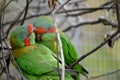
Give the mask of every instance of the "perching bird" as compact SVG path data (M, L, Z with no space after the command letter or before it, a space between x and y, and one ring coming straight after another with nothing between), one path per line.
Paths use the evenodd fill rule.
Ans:
M10 41L12 48L12 53L15 58L15 59L23 74L26 78L28 80L59 80L59 76L57 68L57 60L50 54L53 54L51 50L44 46L45 45L39 44L39 45L35 43L35 36L33 32L33 28L32 25L29 24L28 26L23 26L25 25L17 27L14 31L13 30L10 37ZM69 74L66 74L65 79L66 80L73 80Z
M49 17L47 16L40 16L42 17L38 17L33 23L33 25L36 29L35 28L36 40L37 42L44 45L54 52L55 53L57 52L56 45L57 42L56 41L55 29L53 20ZM66 65L69 66L73 63L78 59L78 55L75 48L66 34L59 30L61 41L62 41L63 51L65 62ZM85 76L87 76L88 72L87 70L83 68L80 64L77 64L72 68L78 70L79 72L80 73ZM73 75L71 76L75 79L73 80L80 80L79 75L79 74L77 75Z

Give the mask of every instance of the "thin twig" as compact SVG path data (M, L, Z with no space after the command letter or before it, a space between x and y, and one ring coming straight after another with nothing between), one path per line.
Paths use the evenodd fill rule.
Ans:
M93 10L88 10L77 13L73 14L68 14L65 16L71 16L71 17L84 15L90 13L94 12L100 9L98 8L97 10L97 8ZM113 1L108 1L103 4L97 7L102 7L107 5L112 4Z
M118 70L110 72L100 75L96 76L86 79L87 80L92 80L102 77L114 74L120 72L120 69L118 69Z
M21 25L23 25L27 15L30 3L33 1L31 0L32 1L26 0L26 2L25 13L21 23Z
M22 11L18 14L17 18L15 18L6 32L6 34L5 38L8 38L8 33L9 35L10 31L15 24L17 24L17 23L24 12L25 11L25 7L23 10L24 11Z
M58 47L57 45L57 49L58 51L60 45L60 52L62 65L62 69L61 76L61 80L65 80L65 64L63 52L62 43L60 37L60 35L57 28L56 20L54 19L56 19L55 16L55 12L53 10L52 15L53 19L56 30L55 30L57 41Z
M52 12L48 12L44 13L35 15L33 15L26 17L26 19L24 20L28 20L32 18L38 17L44 15L50 15L51 13ZM14 22L15 20L11 21L9 21L2 24L4 26L8 25ZM23 19L19 19L17 23L16 21L16 24L21 22L22 20ZM23 11L22 10L22 12L23 12Z
M78 11L83 10L96 10L107 9L107 11L110 7L105 6L103 7L98 7L88 8L84 8L72 9L63 11L59 11L55 14L58 14L65 13ZM27 20L32 18L37 17L38 17L42 15L50 15L52 13L50 12L45 12L47 13L38 14L29 16L24 19ZM10 21L3 23L3 26L9 25L11 23L15 21L13 20L14 21ZM22 20L21 18L18 22L18 23L22 21ZM115 7L110 8L113 9L115 9Z
M100 48L104 46L108 41L112 39L118 34L120 33L117 31L116 32L112 34L109 38L102 42L96 47L87 53L82 56L72 64L69 66L71 68L77 64L81 61L88 56L92 54Z
M68 1L61 5L60 7L56 8L53 10L51 15L52 15L55 26L56 30L55 30L57 41L57 45L58 43L57 49L59 48L58 46L60 46L60 51L61 58L62 60L61 59L62 65L62 69L61 76L61 80L65 80L65 64L63 52L62 43L60 37L60 33L59 35L58 28L56 23L56 19L55 16L57 11L58 11L66 4L70 1L72 0L68 0Z
M2 10L0 14L0 39L1 49L2 59L5 70L6 76L7 74L7 79L10 80L10 74L8 68L7 63L4 57L4 52L3 52L4 50L3 46L3 42L2 42L4 37L3 28L2 24L1 24L4 20L4 12L5 10L9 3L10 5L11 1L9 1L7 5L3 5ZM5 8L5 6L6 6L6 7Z
M13 0L11 0L7 3L6 4L3 8L4 11L12 1Z
M76 12L81 10L86 11L91 10L95 11L93 10L104 10L102 9L106 10L104 9L108 10L109 8L114 9L116 8L114 7L111 8L110 6L101 6L99 7L93 7L83 8L71 9L63 11L56 12L58 13L56 14L64 13L73 12L77 11Z
M1 43L0 41L1 46L1 50L2 56L1 58L3 62L5 68L5 72L7 76L7 80L10 80L11 78L9 70L9 69L10 55L12 55L10 51L10 48L8 46L7 42L6 42L3 30L3 25L1 24L3 20L4 22L4 12L5 10L12 0L9 2L8 3L8 4L4 6L6 7L2 7L5 9L2 10L2 14L0 16L0 39ZM10 54L6 55L8 56L5 55L3 51L4 51L3 42L4 42L7 47L8 50ZM6 57L9 57L7 60L6 61ZM22 80L24 80L23 78ZM12 58L12 57L11 56L11 58ZM14 59L14 61L15 61L15 60ZM7 61L8 61L8 62L7 63ZM17 64L16 63L16 65L17 65ZM19 72L20 72L20 71L19 70ZM23 76L22 75L22 77L23 77Z
M118 30L120 33L120 15L119 4L119 0L114 0L114 2L116 9L116 13L118 25Z
M7 79L10 80L10 74L8 73L8 69L6 65L6 61L4 57L4 54L3 49L4 51L3 46L2 40L3 38L3 28L2 27L4 26L0 25L0 42L2 49L1 47L2 60L5 68L5 72L7 76ZM1 14L0 20L0 24L2 21L2 16L4 12Z
M56 11L55 14L62 8L65 6L63 5L65 5L71 1L72 0L68 0L60 6Z
M118 24L114 22L112 22L104 18L100 18L102 17L99 18L95 20L85 21L79 23L75 25L72 25L63 30L63 32L66 32L72 29L72 28L76 28L81 27L84 25L95 25L93 24L103 23L105 25L110 25L115 28L119 27L118 26ZM92 27L93 26L91 26L91 27Z
M14 56L12 54L11 50L8 45L5 39L4 38L4 42L8 49L10 56L12 60L12 62L14 62L20 74L22 80L25 80L21 70L20 69L16 61L15 60Z
M8 50L8 49L12 50L12 48L3 47L4 50ZM0 51L2 49L1 45L0 47Z

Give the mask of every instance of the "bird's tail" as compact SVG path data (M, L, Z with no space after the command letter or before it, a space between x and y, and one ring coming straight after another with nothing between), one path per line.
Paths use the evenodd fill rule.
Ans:
M79 64L76 65L72 68L79 70L79 73L83 75L87 78L88 78L88 72L84 67Z
M71 77L75 80L80 80L80 78L79 73L76 75L72 75Z

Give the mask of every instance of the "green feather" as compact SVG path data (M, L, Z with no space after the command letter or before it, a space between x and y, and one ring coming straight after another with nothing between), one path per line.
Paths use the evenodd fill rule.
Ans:
M53 52L49 49L43 45L41 44L42 45L38 44L35 44L35 36L33 32L30 36L29 34L30 42L30 46L25 46L23 41L24 41L25 38L28 37L28 29L26 28L29 28L25 26L21 26L17 28L11 33L10 39L11 38L10 40L12 48L14 46L13 50L12 51L14 56L15 56L17 64L18 64L24 75L27 79L28 80L59 80L59 76L58 71L54 68L57 68L57 60L50 54L53 54ZM69 74L66 74L65 79L66 80L73 80ZM17 47L17 45L22 45L19 47ZM27 34L24 34L25 33ZM22 35L23 34L25 35ZM18 37L15 37L16 36Z
M46 33L46 34L42 36L40 41L37 42L39 43L45 45L51 50L55 53L56 53L56 49L57 51L56 46L56 36L57 35L53 34Z
M38 18L34 21L33 25L37 27L41 26L39 27L44 28L46 27L44 27L45 25L48 29L52 27L50 26L54 27L54 23L53 22L51 18L50 20L50 18L46 16L43 16ZM50 23L45 23L48 22Z
M16 30L12 32L11 34L10 41L12 45L13 43L15 44L11 47L15 48L14 47L16 48L17 46L18 48L24 46L24 44L22 40L24 40L28 33L27 32L27 28L24 26L19 26L15 29ZM21 37L18 35L15 34L20 34L21 36ZM23 28L24 29L19 29L19 28ZM23 32L23 33L22 34L22 32Z
M62 43L63 47L63 51L66 65L70 66L71 64L75 62L78 58L78 56L77 52L75 48L71 42L67 35L60 31L60 36ZM55 41L56 43L56 38L55 33L48 33L50 32L46 33L43 35L42 35L41 39L38 43L45 45L47 47L55 53L56 53L56 47L52 44L54 44ZM54 27L53 24L54 23L52 19L46 16L42 16L38 18L34 21L33 26L37 28L46 28L47 31L48 29ZM76 64L73 68L79 71L79 73L80 73L86 76L88 73L80 64ZM80 80L79 75L80 74L77 75L71 76L75 78L74 79ZM46 24L51 24L49 26ZM45 24L41 24L41 22L43 23Z
M65 61L67 65L70 65L78 59L78 55L76 50L70 40L67 35L62 32L60 32L60 39L61 37L62 44L64 47L63 46L63 51L65 54L64 53L65 59ZM77 69L80 73L86 76L88 73L80 64L76 64L73 68Z

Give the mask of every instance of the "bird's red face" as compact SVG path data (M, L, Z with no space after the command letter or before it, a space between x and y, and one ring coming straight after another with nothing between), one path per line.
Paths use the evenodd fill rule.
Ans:
M27 25L28 29L28 34L26 38L25 37L24 42L25 46L30 46L30 38L29 37L32 33L34 28L32 28L34 27L30 24Z
M36 34L44 34L48 32L50 33L54 33L55 32L55 28L54 27L50 28L49 29L36 27L34 31Z
M55 32L55 28L53 27L48 29L44 28L36 27L34 30L36 36L36 40L39 41L41 40L41 36L46 33L54 33Z

